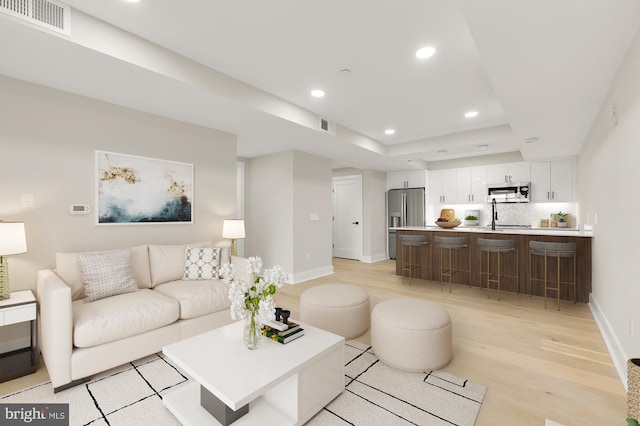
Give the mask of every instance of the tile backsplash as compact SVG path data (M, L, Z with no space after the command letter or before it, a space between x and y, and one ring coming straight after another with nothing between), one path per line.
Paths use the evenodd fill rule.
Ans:
M496 224L515 225L530 225L533 227L539 227L540 223L540 219L549 219L551 214L559 212L569 213L571 218L570 223L571 228L578 227L576 216L576 207L575 203L499 203L496 205L498 216ZM455 216L461 220L464 220L465 212L469 210L478 210L480 213L480 226L485 226L491 223L491 204L459 204L455 205L427 205L426 224L431 226L436 221L442 208L453 208L455 211Z

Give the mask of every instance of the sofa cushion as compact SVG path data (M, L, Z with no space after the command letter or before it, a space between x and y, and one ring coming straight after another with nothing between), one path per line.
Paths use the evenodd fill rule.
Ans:
M118 295L98 300L91 303L84 303L80 300L74 301L72 305L74 322L73 331L74 346L79 347L91 347L143 333L175 322L179 318L180 307L176 301L150 289L142 289L137 292Z
M111 296L138 291L132 267L132 259L130 249L126 249L105 253L87 253L78 255L78 259L82 272L82 279L84 286L86 298L84 300L85 303L94 301Z
M134 271L135 278L139 288L151 288L151 279L149 261L148 244L131 247L132 262Z
M185 250L187 245L157 245L149 244L149 256L151 275L151 282L152 288L159 284L177 280L181 280L184 275L185 257ZM211 242L202 242L200 243L187 244L191 247L212 247Z
M110 251L74 252L60 252L56 253L56 265L55 272L65 283L71 287L72 296L72 300L79 300L85 298L85 293L82 278L82 272L78 259L78 255L82 254L97 253L106 253L118 250L108 250ZM131 248L132 254L132 265L136 282L141 284L141 288L150 286L149 265L147 250L147 245L143 245Z
M224 310L230 308L230 301L228 295L229 287L224 281L216 280L202 280L200 281L174 281L158 285L154 289L154 291L161 293L177 301L180 306L180 318L183 319L195 318L204 315Z
M218 272L220 252L221 248L197 248L187 246L185 249L185 260L183 280L209 280L218 278Z

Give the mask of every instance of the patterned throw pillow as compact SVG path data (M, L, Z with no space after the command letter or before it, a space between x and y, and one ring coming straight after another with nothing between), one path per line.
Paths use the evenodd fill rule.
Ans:
M78 257L82 273L82 279L86 296L84 303L90 302L115 295L138 291L133 271L131 253L130 249L124 249L108 252L79 254Z
M217 278L217 273L219 261L220 248L196 248L187 246L185 250L185 270L183 280L208 280Z

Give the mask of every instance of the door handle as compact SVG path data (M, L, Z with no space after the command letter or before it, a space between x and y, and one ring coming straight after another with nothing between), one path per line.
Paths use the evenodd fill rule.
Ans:
M360 223L357 221L353 222L351 223L357 225Z

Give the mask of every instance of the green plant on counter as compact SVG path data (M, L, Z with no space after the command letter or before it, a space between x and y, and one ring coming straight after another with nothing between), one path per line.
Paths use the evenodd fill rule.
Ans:
M474 220L478 220L478 217L471 215L467 216L466 215L465 220L471 221Z
M558 216L558 221L562 222L566 222L566 217L568 214L569 213L564 213L560 211L561 212L556 213L557 218Z
M631 418L627 418L626 421L629 426L640 426L638 422L635 419Z

